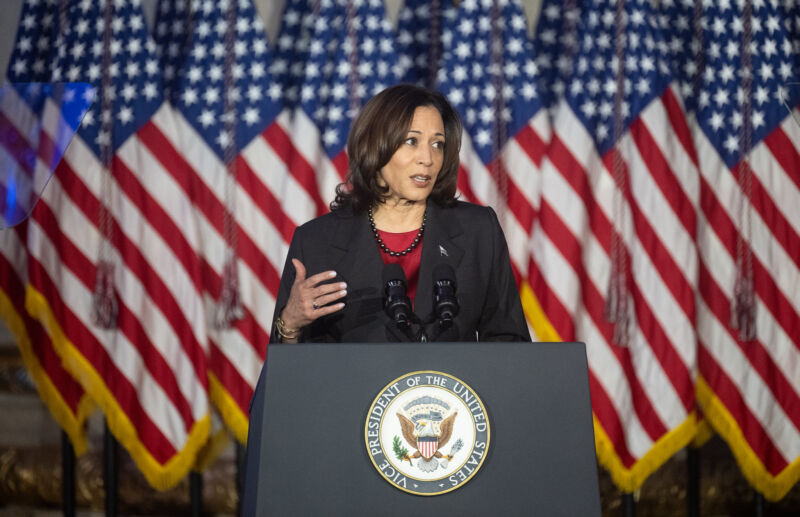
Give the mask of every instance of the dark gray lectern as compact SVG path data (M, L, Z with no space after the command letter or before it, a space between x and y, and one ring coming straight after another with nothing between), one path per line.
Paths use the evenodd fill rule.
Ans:
M242 510L244 516L289 515L479 515L600 516L600 506L585 347L582 343L397 343L389 344L272 344L252 403ZM368 408L380 390L392 380L412 371L437 370L461 379L474 389L485 405L491 424L491 442L484 464L473 479L455 491L427 498L398 490L382 478L369 459L363 438Z

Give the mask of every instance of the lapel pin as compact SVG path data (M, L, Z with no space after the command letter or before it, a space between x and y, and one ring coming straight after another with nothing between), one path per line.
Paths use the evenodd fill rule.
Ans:
M440 255L441 256L449 256L446 249L441 245L439 245Z

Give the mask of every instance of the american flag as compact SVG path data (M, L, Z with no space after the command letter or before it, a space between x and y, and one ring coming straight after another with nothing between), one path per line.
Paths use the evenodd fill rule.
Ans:
M128 451L152 486L166 490L185 476L209 433L206 361L207 343L201 293L202 271L193 251L199 247L200 234L190 217L191 203L167 168L170 157L164 139L159 137L156 122L164 124L171 111L162 101L162 82L158 60L138 0L86 1L68 3L48 2L50 14L21 23L17 46L25 37L50 47L51 59L44 65L52 71L51 81L86 81L98 87L98 100L85 116L82 125L28 222L28 286L26 308L43 324L65 366L104 412L110 429ZM93 299L101 261L110 264L117 311L111 329L94 324ZM37 66L26 54L16 53L9 69L23 70ZM110 145L110 156L100 151Z
M14 176L14 170L22 171L29 180L51 172L52 156L42 155L41 151L52 149L63 154L63 139L59 138L58 129L66 124L60 113L60 107L43 91L54 86L41 84L50 80L50 70L47 66L53 50L52 41L58 19L54 15L55 1L23 4L20 19L20 26L7 73L7 80L17 84L5 84L0 99L0 161L3 165L3 180L7 181ZM92 409L91 401L82 388L64 368L46 332L39 322L29 316L25 308L25 298L28 281L27 222L21 222L18 226L0 231L0 315L17 342L24 362L42 399L57 422L69 437L77 453L82 454L86 449L85 421ZM36 199L29 199L24 210L26 217ZM41 191L37 188L33 195L37 196Z
M341 0L321 0L315 3L304 0L287 0L276 58L284 72L280 82L286 85L288 94L287 110L279 117L279 123L291 140L291 147L286 148L285 159L290 169L316 203L318 214L325 212L334 195L336 185L344 180L348 167L345 146L351 123L366 100L397 81L395 34L386 16L383 0L364 0L360 2ZM293 38L297 50L292 49L288 37Z
M613 2L595 0L582 3L580 16L574 22L576 42L570 75L565 78L562 98L555 92L553 132L542 167L540 211L532 245L534 292L558 338L586 342L598 457L621 490L634 491L647 476L694 437L694 378L696 374L695 293L697 282L697 256L694 242L699 190L690 155L679 145L686 125L669 69L663 36L655 24L653 8L649 0L624 1L624 13L617 13ZM604 317L611 278L624 279L617 318L628 323L628 340L615 340L615 326ZM617 98L617 63L624 71L621 95ZM549 20L550 26L564 26L563 21ZM552 44L568 48L570 42Z
M281 87L270 74L271 56L261 20L250 0L229 1L192 2L190 12L162 1L156 27L171 27L172 37L161 40L162 60L172 61L172 47L188 40L184 60L177 59L172 100L178 113L173 124L156 122L161 135L170 142L170 168L183 194L192 200L192 217L197 220L200 236L196 252L200 255L209 347L208 376L211 397L227 426L241 442L246 443L250 402L266 353L266 347L280 272L294 226L308 218L303 196L298 196L299 189L281 158L279 144L287 140L275 120L282 107ZM211 324L225 287L225 271L233 252L234 270L243 312L229 327Z
M448 6L444 11L442 38L444 55L443 66L438 72L438 87L448 98L461 115L464 125L458 187L460 194L468 201L495 207L507 239L512 265L523 292L523 306L534 324L541 319L533 305L527 284L531 237L539 206L540 165L550 134L549 118L543 107L538 68L534 60L532 45L527 35L527 21L518 1L492 3L465 0L457 7Z
M680 90L693 121L681 136L687 142L691 136L697 151L690 166L699 176L699 200L697 246L700 254L697 311L699 379L697 385L697 400L714 429L727 441L750 483L770 501L782 498L800 477L800 268L800 129L784 103L797 115L800 90L794 85L800 78L798 67L798 15L796 2L703 2L700 28L696 27L693 3L662 2L661 22L673 37L666 42L681 82ZM755 295L755 339L749 340L731 323L738 272L746 277L750 269ZM750 57L751 73L747 74L745 50ZM751 127L750 146L742 130ZM748 25L745 4L752 8ZM753 82L747 87L746 76ZM746 265L750 254L751 268Z

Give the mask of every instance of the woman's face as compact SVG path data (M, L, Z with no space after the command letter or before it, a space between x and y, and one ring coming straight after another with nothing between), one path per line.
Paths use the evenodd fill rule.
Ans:
M392 205L411 202L424 202L430 194L443 164L445 138L443 121L439 111L430 105L416 108L405 140L392 156L390 160L379 172L380 184L388 186L387 204Z

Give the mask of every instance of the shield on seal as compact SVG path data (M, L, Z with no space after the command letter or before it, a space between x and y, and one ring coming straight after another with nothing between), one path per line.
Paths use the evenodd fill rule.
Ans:
M438 449L438 436L426 436L424 437L419 437L417 441L417 448L423 458L427 461L431 459L434 455Z

